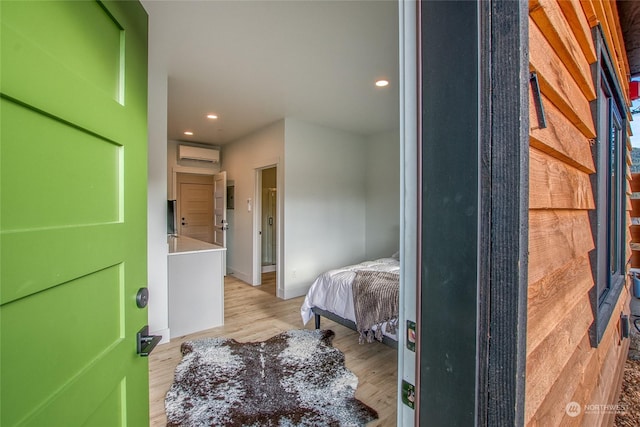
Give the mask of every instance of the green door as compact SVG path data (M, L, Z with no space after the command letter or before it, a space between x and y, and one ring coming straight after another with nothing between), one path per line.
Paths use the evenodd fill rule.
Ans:
M148 426L148 361L136 354L136 333L147 323L147 311L136 306L136 290L146 286L147 15L139 2L60 2L0 1L1 40L0 111L0 420L1 426Z

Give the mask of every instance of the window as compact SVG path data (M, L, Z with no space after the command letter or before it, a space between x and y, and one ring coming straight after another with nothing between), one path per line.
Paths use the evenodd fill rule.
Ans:
M591 258L596 283L594 299L596 324L596 346L600 341L608 324L623 287L625 278L626 249L626 126L623 99L607 48L601 36L600 29L595 28L595 38L600 60L593 66L598 97L592 105L598 138L593 146L594 163L596 167L596 174L592 177L592 181L597 209L592 214L592 228L596 245L595 258Z

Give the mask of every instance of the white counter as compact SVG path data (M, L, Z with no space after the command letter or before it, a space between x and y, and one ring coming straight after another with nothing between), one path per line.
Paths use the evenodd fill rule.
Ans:
M226 251L226 248L206 242L183 236L169 236L168 239L169 251L169 255L180 253L186 253L208 251Z
M168 238L169 250L168 260L169 314L169 325L171 338L193 333L223 325L224 321L224 282L223 277L225 248L213 244L182 236L172 236Z

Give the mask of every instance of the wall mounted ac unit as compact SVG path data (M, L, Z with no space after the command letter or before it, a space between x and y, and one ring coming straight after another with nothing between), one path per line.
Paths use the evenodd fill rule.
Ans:
M191 146L183 145L179 145L179 159L195 160L214 163L219 163L219 150L211 149L200 147Z

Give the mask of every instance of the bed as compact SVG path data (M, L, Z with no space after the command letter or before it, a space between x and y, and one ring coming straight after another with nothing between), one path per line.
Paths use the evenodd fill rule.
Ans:
M398 258L395 253L392 257L367 261L327 271L318 276L307 293L301 309L301 313L304 324L308 323L311 318L315 318L315 327L320 329L320 316L324 317L360 332L360 342L366 341L372 342L373 338L397 349L397 322L399 274L400 267ZM377 307L371 309L371 304L363 306L363 302L370 298L378 299L372 303ZM364 297L362 291L364 285L364 290L372 288L374 293ZM360 326L372 325L372 327L358 330L356 318L361 321ZM380 305L386 307L381 314L378 310ZM377 282L370 288L372 279ZM371 316L375 317L375 322L371 323ZM357 296L354 300L354 289ZM367 306L370 313L365 312Z

